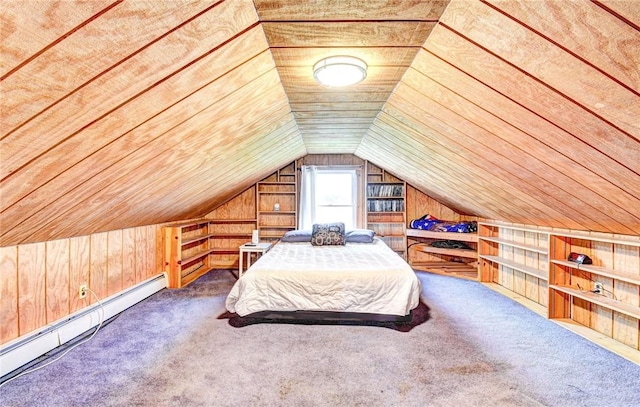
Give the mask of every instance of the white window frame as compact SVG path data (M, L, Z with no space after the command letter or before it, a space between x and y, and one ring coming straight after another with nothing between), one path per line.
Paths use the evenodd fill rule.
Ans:
M349 173L353 175L354 181L352 186L354 190L352 195L356 201L353 202L354 212L352 221L355 228L362 228L364 214L362 209L363 203L362 166L354 166L350 165L340 166L320 166L308 165L301 168L300 186L299 229L311 229L313 224L317 223L315 211L317 206L316 201L316 177L318 173Z

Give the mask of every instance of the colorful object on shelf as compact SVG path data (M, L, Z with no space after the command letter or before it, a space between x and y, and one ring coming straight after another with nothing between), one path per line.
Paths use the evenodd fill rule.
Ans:
M410 221L410 228L414 229L434 231L445 232L470 233L477 233L477 222L473 221L472 222L464 221L461 222L445 221L440 220L428 214L420 218Z

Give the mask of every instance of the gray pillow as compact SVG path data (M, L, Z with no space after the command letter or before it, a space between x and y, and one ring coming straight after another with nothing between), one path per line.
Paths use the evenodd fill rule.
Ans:
M336 245L346 245L345 234L345 228L344 223L313 224L312 233L311 244L315 246Z
M311 242L312 232L311 230L293 230L285 233L285 235L281 238L281 242L291 242L289 243L298 242Z
M346 242L357 243L372 243L374 238L375 233L373 230L365 229L355 229L346 232Z

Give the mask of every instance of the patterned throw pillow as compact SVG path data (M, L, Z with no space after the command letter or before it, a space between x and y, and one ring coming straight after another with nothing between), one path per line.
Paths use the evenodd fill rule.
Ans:
M327 224L314 224L312 228L311 244L315 246L334 245L345 245L346 241L345 236L345 228L344 223L329 223Z

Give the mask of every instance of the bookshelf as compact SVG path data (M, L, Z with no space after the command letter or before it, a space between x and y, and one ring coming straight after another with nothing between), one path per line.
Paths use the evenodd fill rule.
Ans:
M274 242L280 239L286 232L297 228L297 206L298 202L297 181L297 167L296 162L292 162L264 179L256 184L257 191L256 195L257 219L257 225L261 240L267 242Z
M366 183L365 187L366 207L366 220L367 228L375 231L377 236L382 238L388 246L406 260L406 183L398 178L367 161L366 166Z

